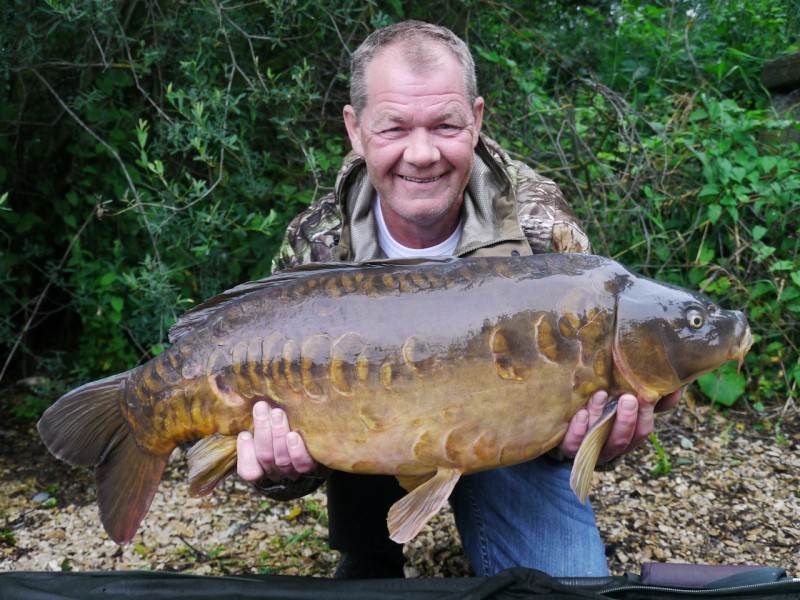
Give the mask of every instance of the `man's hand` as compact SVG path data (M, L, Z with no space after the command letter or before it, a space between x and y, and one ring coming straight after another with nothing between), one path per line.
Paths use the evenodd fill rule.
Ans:
M648 437L653 429L655 412L662 412L678 405L683 391L679 390L659 400L655 406L647 403L631 394L623 394L620 398L612 430L599 458L600 463L607 462L632 450ZM592 395L586 407L578 412L571 420L566 435L559 447L565 456L574 458L589 428L598 420L608 399L608 394L603 390Z
M266 402L260 401L255 404L253 410L254 430L252 434L248 431L240 432L237 441L237 470L240 477L247 481L255 481L265 477L277 482L285 479L296 480L303 474L308 473L316 468L316 463L307 450L304 442L299 434L290 430L285 412L277 408L271 409Z

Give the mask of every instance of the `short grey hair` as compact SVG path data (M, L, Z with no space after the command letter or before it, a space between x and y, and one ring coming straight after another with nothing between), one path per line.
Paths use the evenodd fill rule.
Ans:
M444 27L420 21L406 20L377 30L370 34L352 55L351 62L350 100L358 121L367 104L367 88L366 73L370 63L380 51L394 44L400 44L411 67L419 72L428 72L435 67L438 56L431 42L437 46L446 48L460 64L463 74L464 88L469 105L472 106L478 95L474 61L466 44L450 30Z

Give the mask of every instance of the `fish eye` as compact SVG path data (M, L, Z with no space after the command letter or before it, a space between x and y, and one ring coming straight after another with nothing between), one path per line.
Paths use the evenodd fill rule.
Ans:
M702 312L696 309L691 309L687 311L686 316L689 327L693 329L698 329L702 327L705 321L704 314L703 316Z

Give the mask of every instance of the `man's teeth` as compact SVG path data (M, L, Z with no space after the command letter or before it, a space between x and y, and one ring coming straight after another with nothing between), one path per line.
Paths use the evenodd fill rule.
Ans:
M420 178L416 178L407 176L401 176L404 180L417 183L426 183L435 181L439 179L439 177L424 178L424 179Z

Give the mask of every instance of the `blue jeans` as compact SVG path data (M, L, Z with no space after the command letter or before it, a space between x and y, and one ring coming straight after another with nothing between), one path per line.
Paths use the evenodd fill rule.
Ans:
M554 576L596 577L609 575L604 549L590 504L581 505L568 484L572 463L559 463L544 456L521 464L462 477L450 498L464 549L478 576L491 576L506 568L521 566L535 568Z

